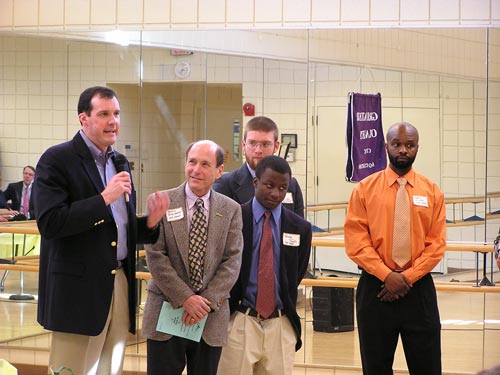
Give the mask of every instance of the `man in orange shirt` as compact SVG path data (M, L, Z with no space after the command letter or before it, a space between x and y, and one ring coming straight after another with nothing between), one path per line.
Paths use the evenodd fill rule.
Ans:
M446 232L444 196L436 184L413 170L412 165L417 155L419 138L418 131L410 123L398 122L389 128L386 138L386 148L390 164L384 171L377 172L362 180L352 192L344 227L346 253L362 270L357 289L356 304L359 340L364 375L380 375L393 374L392 367L399 334L401 336L409 372L414 375L441 375L440 321L434 284L430 273L443 257L446 243ZM407 261L393 261L393 244L400 243L403 231L395 228L395 217L396 195L400 188L400 184L409 204L409 221L407 251Z

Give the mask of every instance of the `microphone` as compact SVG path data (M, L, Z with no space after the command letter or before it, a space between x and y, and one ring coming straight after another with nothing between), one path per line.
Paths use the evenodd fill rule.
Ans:
M125 156L121 154L118 154L118 155L114 157L114 162L117 173L119 173L123 171L127 171L126 167L127 163L127 160ZM129 200L129 194L127 193L125 193L125 200L128 204Z

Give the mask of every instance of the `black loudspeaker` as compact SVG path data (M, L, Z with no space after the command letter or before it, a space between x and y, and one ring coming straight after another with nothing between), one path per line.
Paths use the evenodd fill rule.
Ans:
M313 287L313 327L314 331L325 332L345 332L354 330L354 289L350 288L324 287Z

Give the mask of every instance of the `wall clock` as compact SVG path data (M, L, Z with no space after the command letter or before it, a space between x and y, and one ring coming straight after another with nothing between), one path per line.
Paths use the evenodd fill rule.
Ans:
M175 66L175 73L178 78L185 78L189 76L190 72L190 65L188 62L184 61L179 61Z

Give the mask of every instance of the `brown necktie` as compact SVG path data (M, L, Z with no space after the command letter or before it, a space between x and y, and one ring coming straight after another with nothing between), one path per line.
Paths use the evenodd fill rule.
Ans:
M189 235L189 249L188 256L190 277L190 281L194 291L197 292L203 287L203 271L204 259L207 242L207 221L203 209L204 207L202 199L197 199L196 204L195 202L196 209L192 217Z
M267 318L271 315L275 308L275 295L274 272L273 249L273 237L270 222L270 212L266 210L260 246L259 260L256 310L263 318Z
M411 242L410 219L410 205L408 193L407 193L405 188L407 181L406 179L401 177L396 180L400 185L396 195L393 234L393 241L392 258L397 265L402 268L411 260Z

